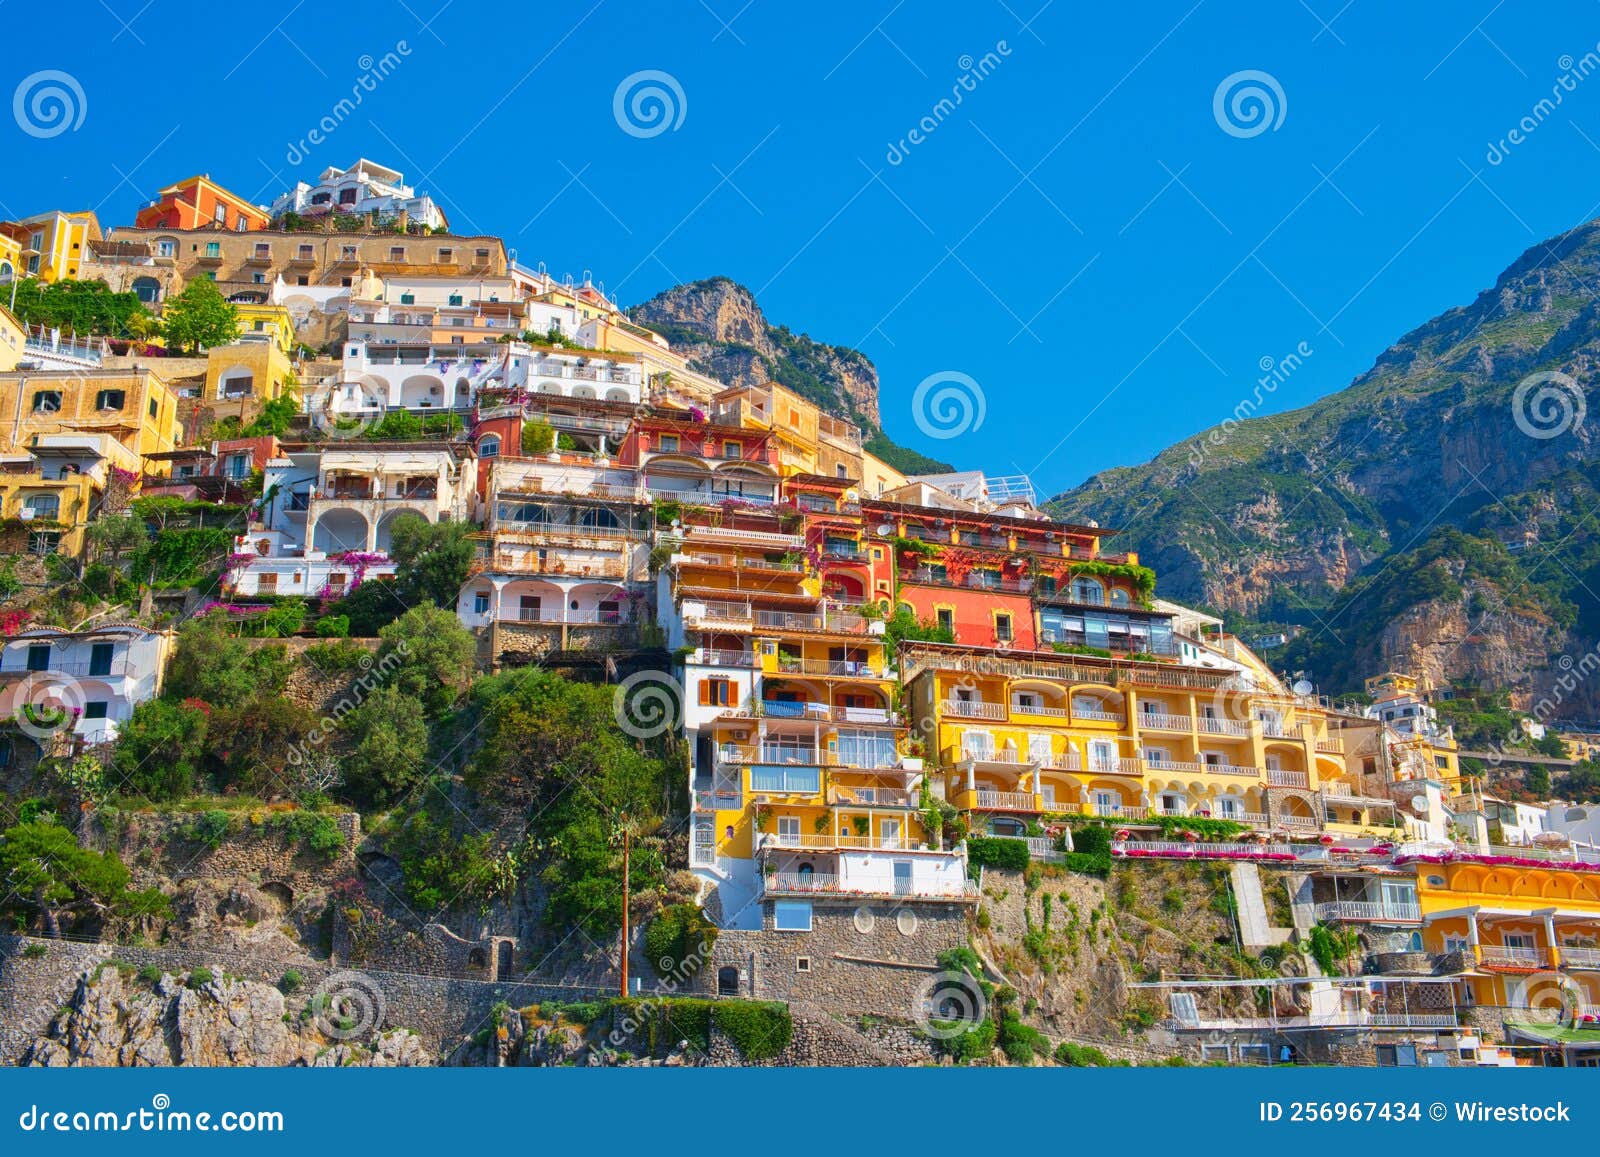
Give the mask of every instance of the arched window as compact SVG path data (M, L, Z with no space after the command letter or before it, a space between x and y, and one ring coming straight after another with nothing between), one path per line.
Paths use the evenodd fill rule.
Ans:
M478 441L478 454L480 458L488 458L498 456L501 450L501 439L495 435L486 435Z
M147 304L153 304L158 302L160 297L160 282L154 278L146 277L140 277L133 281L130 288L140 302Z
M1113 587L1110 592L1110 604L1115 607L1128 607L1130 604L1130 597L1128 593L1125 589L1118 587Z

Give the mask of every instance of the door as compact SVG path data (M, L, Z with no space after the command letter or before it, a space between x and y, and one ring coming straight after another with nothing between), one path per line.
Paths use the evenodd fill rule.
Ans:
M541 613L541 596L523 595L519 597L519 612L518 616L520 621L540 621Z
M908 861L896 860L893 864L894 895L910 895L912 890L912 864Z
M1119 796L1114 793L1101 791L1094 794L1094 809L1096 815L1105 816L1113 816L1121 813L1121 801Z
M885 819L880 822L881 847L892 849L901 847L901 821L897 819Z
M798 846L800 842L800 819L796 817L778 817L777 822L778 843L785 846Z
M114 644L108 643L97 643L92 646L88 673L92 676L107 676L111 674Z

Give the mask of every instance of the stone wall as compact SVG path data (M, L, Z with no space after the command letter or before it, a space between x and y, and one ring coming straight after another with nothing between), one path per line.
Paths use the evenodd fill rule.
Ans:
M722 969L738 969L738 994L757 999L815 1003L847 1017L868 1014L910 1022L921 1008L923 990L939 970L937 959L944 950L967 945L965 905L938 903L868 902L858 904L815 903L811 932L778 932L772 928L771 904L765 905L763 931L724 930L715 943L712 963L696 976L696 987L706 995L716 991Z

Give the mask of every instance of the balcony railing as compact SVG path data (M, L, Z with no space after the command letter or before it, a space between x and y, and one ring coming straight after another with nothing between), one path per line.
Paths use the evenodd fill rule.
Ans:
M1421 912L1419 904L1389 901L1373 901L1342 900L1319 903L1315 906L1316 918L1320 921L1332 920L1352 922L1395 923L1421 923Z
M1231 736L1249 736L1249 726L1245 722L1209 716L1201 716L1198 721L1200 730L1207 733Z
M963 700L943 700L941 704L941 713L950 717L989 720L1005 720L1007 716L1006 704Z
M825 605L820 613L809 613L801 614L764 610L756 612L756 625L761 628L783 632L818 632L860 634L866 632L868 620L856 613L838 609Z
M981 809L988 809L1022 811L1037 811L1038 807L1035 796L1031 793L1001 792L981 789L967 794L973 797L971 806Z
M1010 706L1012 713L1054 718L1066 718L1069 711L1064 707L1055 707L1037 703L1030 704L1012 700Z
M1305 772L1268 768L1266 772L1267 781L1270 786L1292 788L1308 788L1309 780Z
M1062 752L1037 755L1030 753L1030 758L1038 759L1042 768L1053 770L1072 771L1081 771L1083 767L1082 759L1077 750L1073 749Z
M1316 739L1315 746L1316 751L1320 753L1327 753L1338 754L1343 752L1344 746L1342 739L1336 738Z
M1142 712L1137 717L1140 727L1145 729L1179 731L1191 731L1195 725L1192 717L1155 712Z
M1589 946L1561 945L1559 949L1561 963L1568 966L1584 968L1600 968L1600 948Z
M1074 720L1116 723L1120 725L1126 720L1122 713L1090 708L1082 708L1075 706L1071 709Z
M1094 774L1131 775L1142 775L1144 770L1142 760L1135 757L1117 757L1109 760L1091 758L1087 770Z
M709 791L695 791L694 796L694 805L696 811L737 810L743 809L743 794L741 790L718 789Z
M114 679L141 673L131 665L126 651L116 653L108 660L96 660L86 652L78 654L53 654L47 666L35 670L27 667L25 649L18 647L8 653L0 670L0 679L23 679L30 675L58 674L75 677ZM152 660L147 673L154 674L156 667Z
M817 895L905 897L924 899L973 899L978 893L976 882L960 878L923 880L897 880L885 887L875 887L830 873L797 873L777 872L764 875L764 892L769 895Z
M1150 811L1149 807L1117 804L1107 804L1097 802L1086 805L1086 814L1103 818L1134 820L1142 820L1148 818Z
M684 624L694 627L715 626L750 627L753 621L752 607L747 603L719 602L707 602L694 609L684 609Z
M757 657L751 652L744 651L709 649L701 649L696 656L691 656L688 660L690 664L723 667L733 667L750 668L755 666Z
M819 660L795 658L780 656L777 665L779 671L785 673L875 679L887 678L881 670L874 670L873 665L865 661L847 660Z
M1480 945L1480 960L1483 965L1516 968L1539 968L1545 965L1546 954L1544 949L1536 947L1520 947L1497 945Z
M1065 858L1065 854L1055 846L1055 840L1047 837L1024 837L1029 849L1030 858L1048 861L1060 861Z
M787 894L806 894L839 891L840 877L832 873L823 873L777 872L764 875L765 889L768 894L780 893Z

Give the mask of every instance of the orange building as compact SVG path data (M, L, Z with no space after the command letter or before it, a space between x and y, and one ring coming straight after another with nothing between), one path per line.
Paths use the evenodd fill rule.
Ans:
M156 198L141 207L136 216L135 226L141 228L187 230L219 227L241 232L266 229L270 222L269 213L213 182L202 173L161 189Z

